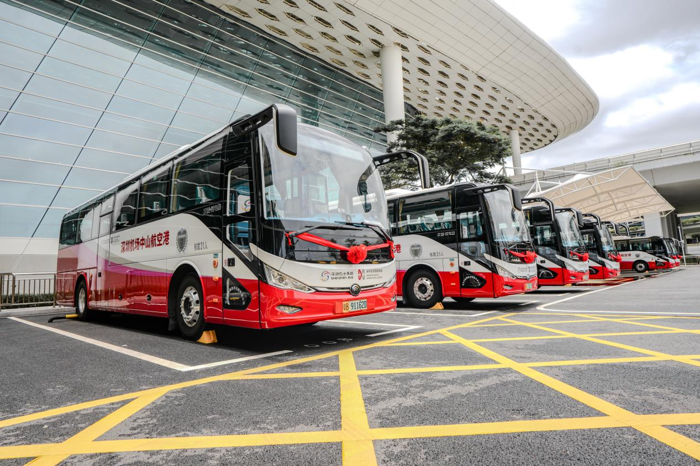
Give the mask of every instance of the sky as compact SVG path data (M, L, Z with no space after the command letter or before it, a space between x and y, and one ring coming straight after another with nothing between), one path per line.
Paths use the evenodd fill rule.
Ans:
M495 0L505 9L548 43L565 58L599 96L600 109L595 119L581 131L542 149L523 154L523 168L545 168L597 158L618 155L700 139L700 0Z

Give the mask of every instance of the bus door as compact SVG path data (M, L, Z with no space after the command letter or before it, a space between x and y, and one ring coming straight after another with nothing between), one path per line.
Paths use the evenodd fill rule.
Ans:
M458 268L459 266L461 297L494 297L493 278L493 272L486 266L489 262L487 256L491 254L486 227L486 218L481 201L481 196L467 189L457 192L457 204L456 215L458 250L460 254Z
M251 240L255 240L256 228L256 212L251 151L249 138L242 138L241 145L237 150L242 153L224 168L226 189L223 236L222 267L223 319L225 324L256 328L260 327L258 268L258 262L250 246Z
M99 236L97 240L97 259L94 295L95 307L108 307L107 297L108 275L108 265L110 258L110 235L112 214L111 210L108 214L102 215L99 219Z

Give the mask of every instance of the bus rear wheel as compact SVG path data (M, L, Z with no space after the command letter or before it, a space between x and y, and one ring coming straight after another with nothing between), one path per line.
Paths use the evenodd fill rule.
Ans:
M87 287L85 282L82 278L76 289L75 300L76 311L78 315L78 319L82 321L88 321L92 317L92 313L90 309L89 310Z
M438 276L433 272L429 270L417 270L410 275L407 281L407 285L405 291L405 295L409 305L418 308L431 308L443 299L440 281Z
M179 330L182 337L188 340L199 340L203 334L205 326L204 315L204 300L200 280L195 274L189 274L183 278L178 287L177 300L175 304L176 310L176 316Z
M648 265L646 262L642 261L638 261L634 263L633 267L636 273L644 273L648 271Z

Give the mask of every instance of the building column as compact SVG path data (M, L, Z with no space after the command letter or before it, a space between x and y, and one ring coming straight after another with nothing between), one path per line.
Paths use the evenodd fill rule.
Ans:
M520 141L519 132L516 130L511 130L510 132L512 155L512 164L514 168L515 175L522 175L522 164L520 152Z
M385 120L386 124L394 120L405 120L404 103L403 74L401 48L392 45L383 47L380 51L380 64L382 76L382 83L384 104ZM390 143L396 140L396 134L387 134L387 141Z

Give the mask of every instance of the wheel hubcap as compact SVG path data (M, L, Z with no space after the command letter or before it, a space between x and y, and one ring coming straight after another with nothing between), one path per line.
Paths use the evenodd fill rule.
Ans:
M417 298L422 301L427 301L431 299L435 292L433 284L431 280L425 277L419 277L414 284L414 293Z
M200 298L196 289L190 286L185 289L180 302L180 313L184 322L188 327L192 327L196 325L199 319L201 306L200 305Z
M86 303L86 293L85 288L81 287L79 292L78 299L78 311L81 315L82 314L84 313L87 306Z

